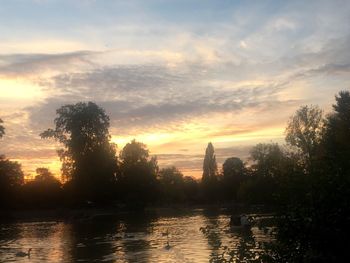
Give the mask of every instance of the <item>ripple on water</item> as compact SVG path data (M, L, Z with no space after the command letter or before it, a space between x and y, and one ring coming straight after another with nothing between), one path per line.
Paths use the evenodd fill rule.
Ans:
M254 227L246 233L242 231L232 231L229 227L229 216L220 214L207 216L202 211L198 210L186 215L167 217L154 217L126 218L117 220L76 222L64 223L41 222L9 224L0 225L0 262L29 262L28 258L16 258L15 254L20 251L27 251L28 248L32 248L30 262L91 262L96 261L113 262L208 262L211 257L218 257L228 251L239 251L244 243L253 252L259 252L259 242L266 242L271 240L272 226L265 230ZM168 243L171 248L166 248Z

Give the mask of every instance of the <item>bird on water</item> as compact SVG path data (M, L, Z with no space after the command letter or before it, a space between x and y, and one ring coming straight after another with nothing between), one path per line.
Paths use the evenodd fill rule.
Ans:
M27 254L26 252L22 252L22 251L16 253L16 257L26 257L26 256L30 257L30 253L32 249L33 248L29 248Z

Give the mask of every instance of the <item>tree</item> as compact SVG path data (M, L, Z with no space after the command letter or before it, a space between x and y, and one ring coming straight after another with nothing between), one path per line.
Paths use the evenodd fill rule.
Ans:
M209 181L216 180L217 172L217 168L216 157L214 152L214 148L211 142L209 142L207 146L203 164L203 170L202 181Z
M240 158L236 157L233 157L226 159L223 165L223 176L226 178L239 178L243 176L245 168L244 165L243 161Z
M159 180L163 199L167 202L177 202L184 201L185 197L184 186L184 179L183 175L177 168L173 166L173 167L164 168L160 170L159 175Z
M317 106L310 105L312 106L303 106L299 108L296 112L290 119L287 126L286 131L286 141L289 145L297 147L302 153L304 157L304 161L307 169L311 169L312 164L315 158L317 150L322 138L323 127L323 123L322 110Z
M8 203L12 202L16 191L24 182L24 175L21 169L21 165L17 162L10 161L4 157L6 156L0 155L0 207L5 205L6 206L11 205Z
M24 175L21 169L21 165L17 162L11 161L4 156L5 155L0 155L0 186L10 187L14 187L22 185L24 181Z
M260 143L253 147L250 153L250 159L254 162L251 167L252 167L253 171L256 176L265 177L274 177L278 176L283 169L284 159L285 157L283 152L277 143L273 143L267 144Z
M348 257L349 243L345 242L350 224L349 216L350 212L349 204L350 196L350 167L349 163L350 153L350 93L342 90L336 98L336 103L333 107L334 112L327 116L326 120L322 124L319 110L315 111L316 121L309 116L308 120L313 123L311 131L303 133L296 133L301 138L306 138L299 148L303 150L304 156L308 157L311 164L311 169L303 169L298 174L294 171L284 178L284 186L280 196L281 203L279 215L277 221L277 236L278 244L277 248L281 250L276 254L280 256L276 261L307 262L340 262Z
M23 187L22 191L23 195L23 203L30 207L41 208L51 208L56 206L62 203L62 190L60 181L50 172L48 168L41 168L36 168L36 176L34 180L26 183Z
M231 158L226 159L223 165L223 174L222 187L224 191L225 199L236 199L237 193L238 190L240 185L243 181L245 177L245 167L243 161L239 158L235 157L231 157Z
M183 178L184 184L184 190L185 196L187 201L192 202L198 201L199 197L199 184L197 180L190 176L186 176Z
M206 151L203 163L203 167L202 184L201 183L203 193L203 197L208 201L214 201L219 199L218 186L217 169L216 156L215 158L214 148L211 142L209 142Z
M42 138L53 138L63 144L64 148L58 151L59 156L62 162L62 171L64 178L71 180L75 185L79 185L79 191L87 196L84 198L92 198L95 192L102 194L114 183L116 174L116 166L115 145L110 143L109 126L109 119L104 110L92 102L85 103L80 102L73 105L67 105L63 106L56 111L58 117L54 119L55 129L49 129L40 134Z
M120 170L117 178L117 182L119 186L119 193L124 201L133 206L143 206L147 203L155 200L158 191L157 184L157 179L158 167L156 157L150 157L147 147L142 143L132 140L128 145L127 143L120 154Z
M60 184L59 180L52 174L48 168L41 167L36 169L36 174L35 181L49 183L56 183Z
M3 125L2 126L3 121L0 117L0 138L2 138L3 137L5 133L5 129Z
M325 134L324 138L323 143L325 150L327 159L327 163L338 173L345 173L350 172L350 140L349 142L350 134L350 95L349 91L341 91L337 97L336 95L336 104L333 105L334 112L327 117L326 121Z

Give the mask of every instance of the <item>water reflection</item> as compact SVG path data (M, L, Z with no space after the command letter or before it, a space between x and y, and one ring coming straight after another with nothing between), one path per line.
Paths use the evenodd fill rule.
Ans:
M132 214L121 216L117 218L97 218L93 220L66 222L43 222L8 224L0 224L0 262L96 262L220 262L238 259L256 258L262 250L261 243L271 240L271 236L254 226L250 231L232 230L229 226L229 215L222 214L218 211L200 210L194 210L184 213L178 213L165 216L158 216L154 214ZM14 257L17 251L27 251L28 247L32 249L31 259ZM166 247L168 241L171 249Z

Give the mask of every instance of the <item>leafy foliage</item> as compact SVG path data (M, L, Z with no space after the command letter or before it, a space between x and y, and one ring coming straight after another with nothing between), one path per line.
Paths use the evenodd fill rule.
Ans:
M304 162L305 162L306 169L311 169L312 164L322 139L324 123L322 114L322 110L317 106L310 105L312 106L303 106L297 110L295 114L291 117L288 123L286 130L286 141L289 145L294 146L302 153Z
M207 147L206 150L203 165L203 173L202 180L205 181L215 180L217 175L217 166L216 159L214 151L214 148L211 142L209 142Z
M125 146L120 154L120 167L117 179L119 188L120 197L128 203L143 206L146 202L154 201L158 190L157 181L158 165L155 157L149 158L149 152L145 145L134 140L125 145Z
M0 154L0 207L6 206L10 206L14 202L15 194L18 189L24 182L24 175L21 169L21 165L17 162L11 161L4 156Z
M63 106L57 110L58 117L54 120L55 124L55 129L48 129L41 134L41 138L53 138L63 144L64 148L58 151L62 163L62 172L66 180L72 180L74 184L79 185L79 191L82 195L82 198L94 198L95 194L105 193L106 188L110 188L110 185L115 181L116 171L116 164L115 149L114 145L110 143L109 126L109 119L104 110L92 102L84 103L81 102L76 104Z

